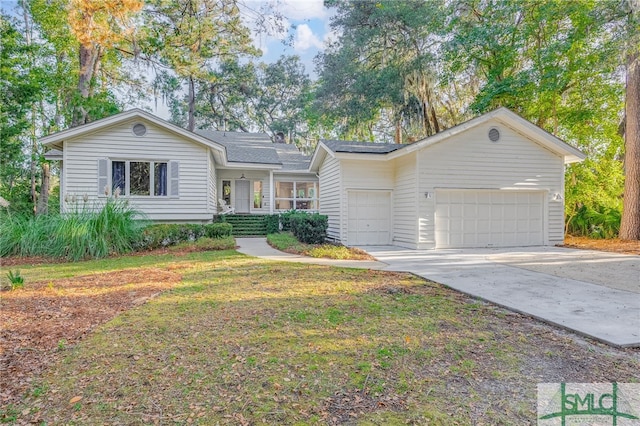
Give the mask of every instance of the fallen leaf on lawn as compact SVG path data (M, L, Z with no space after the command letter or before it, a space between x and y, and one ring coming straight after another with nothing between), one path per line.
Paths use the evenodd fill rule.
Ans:
M82 396L76 396L72 398L71 398L69 402L69 404L73 404L81 400L82 400Z

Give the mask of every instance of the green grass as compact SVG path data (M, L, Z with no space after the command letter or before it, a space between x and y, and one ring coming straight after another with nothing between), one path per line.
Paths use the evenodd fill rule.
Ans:
M283 233L271 234L267 234L267 242L273 247L281 251L284 251L302 254L313 246L299 242L295 236L289 232L281 232Z
M265 261L241 255L234 251L222 251L128 257L71 264L19 267L27 278L45 277L55 283L56 277L79 276L115 268L155 267L179 270L183 280L177 288L122 314L96 330L78 345L64 349L66 356L52 366L18 406L0 407L0 419L38 419L49 424L270 424L522 424L535 422L536 383L548 381L604 382L633 380L640 366L633 353L575 340L535 321L465 297L434 283L406 274Z
M320 244L316 245L301 243L294 235L289 232L273 234L267 235L267 242L273 247L282 251L303 255L316 258L325 258L341 260L372 260L372 257L362 250L335 244Z

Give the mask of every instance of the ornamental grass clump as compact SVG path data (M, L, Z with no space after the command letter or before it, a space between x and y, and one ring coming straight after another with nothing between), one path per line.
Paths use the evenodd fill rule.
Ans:
M88 208L84 206L62 214L35 216L9 216L0 226L0 256L14 255L21 256L43 256L79 260L87 258L101 258L114 254L123 254L131 251L141 237L142 230L147 224L141 214L129 206L125 200L108 199L102 207Z

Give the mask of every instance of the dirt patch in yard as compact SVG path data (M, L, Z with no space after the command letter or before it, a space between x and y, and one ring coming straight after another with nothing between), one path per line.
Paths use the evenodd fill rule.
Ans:
M615 239L593 239L585 237L566 236L565 238L564 247L572 248L593 250L613 252L629 254L640 255L640 241L635 241Z
M31 386L34 379L57 359L58 352L75 344L94 329L124 311L140 304L180 281L181 277L176 273L155 268L148 268L87 275L70 279L59 279L48 281L31 282L20 290L0 292L0 384L0 406L15 401Z

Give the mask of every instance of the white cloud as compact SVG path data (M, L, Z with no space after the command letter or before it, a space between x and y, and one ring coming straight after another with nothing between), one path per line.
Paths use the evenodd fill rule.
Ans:
M324 49L324 44L313 32L310 27L306 24L302 24L297 27L293 46L295 51L305 51L311 48Z
M322 19L326 17L328 12L323 3L323 0L280 0L276 7L284 16L294 20L315 19L315 18Z

